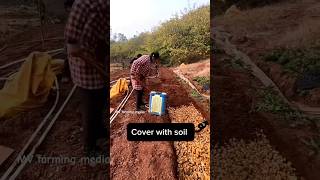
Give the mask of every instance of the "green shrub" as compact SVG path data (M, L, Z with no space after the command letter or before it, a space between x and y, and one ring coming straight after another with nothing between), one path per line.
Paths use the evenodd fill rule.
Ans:
M300 75L306 71L319 71L320 69L320 49L318 48L311 48L307 49L278 49L271 52L265 56L264 55L264 60L266 61L273 62L277 63L283 66L285 71L295 74Z
M193 98L201 100L202 98L202 97L196 90L192 90L191 94L191 98L192 96Z
M209 84L210 84L210 79L211 78L202 76L198 76L192 79L198 83L203 86Z
M256 109L258 110L256 111L268 112L277 113L281 113L290 111L290 109L288 105L284 103L281 99L272 89L273 88L266 88L260 92L260 97L262 97L263 98L261 102L258 103Z
M291 109L291 107L283 101L279 95L270 87L263 89L259 94L260 98L262 98L260 102L255 106L256 111L261 112L268 112L280 115L282 118L288 122L297 124L302 123L310 123L311 119L304 116L303 113L297 110Z

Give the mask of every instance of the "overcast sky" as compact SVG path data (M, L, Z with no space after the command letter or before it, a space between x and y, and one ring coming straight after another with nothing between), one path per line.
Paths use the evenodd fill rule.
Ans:
M110 7L111 13L110 18L111 22L111 33L120 33L124 34L128 38L134 37L132 35L138 34L142 32L149 31L154 27L167 20L177 13L179 13L185 9L193 8L194 6L198 7L202 5L208 5L211 0L110 0Z

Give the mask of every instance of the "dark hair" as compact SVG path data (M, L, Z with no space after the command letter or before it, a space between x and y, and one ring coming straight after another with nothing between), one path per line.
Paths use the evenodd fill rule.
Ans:
M153 52L152 54L151 52L150 59L154 60L155 59L159 59L160 57L160 56L158 52Z
M75 0L64 0L64 8L66 9L67 8L71 8Z
M130 62L131 65L135 60L136 60L142 56L142 54L138 54L137 57L133 58Z
M131 64L137 59L139 58L134 58L130 61L130 65Z

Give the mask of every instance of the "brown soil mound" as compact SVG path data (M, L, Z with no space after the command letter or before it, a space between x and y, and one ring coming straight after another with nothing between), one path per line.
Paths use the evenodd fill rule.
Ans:
M178 67L176 68L178 69L185 75L192 79L192 78L197 77L203 77L201 76L209 77L210 75L210 59L208 59L196 63L188 64L182 64Z

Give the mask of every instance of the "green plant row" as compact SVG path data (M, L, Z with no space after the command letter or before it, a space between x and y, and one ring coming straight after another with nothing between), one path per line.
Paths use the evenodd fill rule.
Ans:
M300 75L307 71L315 71L319 72L320 70L320 49L318 48L312 48L308 49L278 49L273 51L265 56L264 59L265 61L274 62L283 66L286 71L293 74L298 75Z

